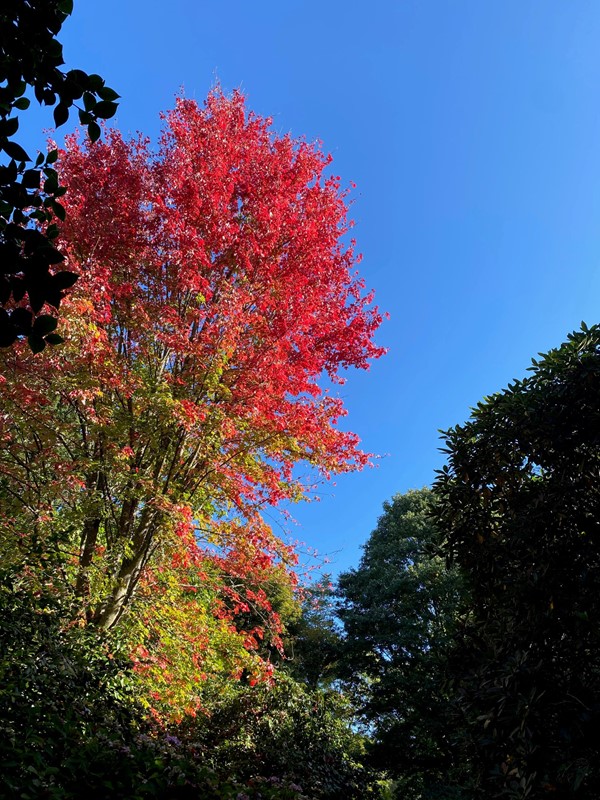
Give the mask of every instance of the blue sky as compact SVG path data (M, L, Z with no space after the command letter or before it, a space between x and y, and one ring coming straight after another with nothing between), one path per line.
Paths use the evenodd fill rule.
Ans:
M202 3L196 1L75 0L74 14L62 33L67 65L100 73L123 97L116 122L122 130L157 136L160 111L170 108L180 87L200 103L217 80L227 92L241 86L253 111L273 117L275 130L322 141L344 183L355 182L353 213L363 276L390 317L377 338L390 352L366 373L351 373L343 392L349 412L346 425L360 434L365 449L382 455L376 468L337 479L337 486L322 486L321 501L293 509L299 523L291 533L334 559L329 568L335 573L358 563L361 545L377 522L382 502L398 492L430 483L442 462L438 430L464 421L478 400L523 375L533 355L560 343L581 321L598 322L600 274L600 4L587 0L485 0L413 0L367 3L350 0ZM21 121L27 143L43 144L42 127L51 124L50 114L26 113Z

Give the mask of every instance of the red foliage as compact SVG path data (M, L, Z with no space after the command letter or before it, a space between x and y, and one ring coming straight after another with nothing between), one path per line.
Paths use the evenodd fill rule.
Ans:
M108 347L110 372L103 378L129 394L136 390L130 361L142 359L159 366L179 400L177 415L186 429L201 425L221 406L218 425L222 453L235 453L247 438L240 425L253 431L253 449L263 448L273 462L256 477L230 462L219 467L220 474L235 487L240 500L275 502L285 496L280 482L291 478L291 465L303 456L326 472L364 465L367 457L357 449L357 437L334 427L344 412L341 400L324 395L316 380L325 372L338 382L340 367L365 367L383 352L371 340L381 318L376 309L367 309L372 295L362 295L363 283L354 273L355 258L352 246L342 244L347 228L345 193L340 191L338 179L322 177L329 160L313 145L271 135L268 121L245 113L243 96L236 94L231 100L213 92L202 110L191 100L179 100L174 111L166 116L168 126L158 158L153 158L145 141L125 143L118 132L110 132L106 142L83 150L72 140L61 161L62 178L69 190L64 240L69 243L70 267L82 272L78 293L94 299L94 316L107 338L89 343L91 354L99 362ZM115 349L126 356L113 368Z
M68 189L61 245L69 268L82 276L61 308L66 344L34 356L19 346L4 356L0 470L18 489L15 494L36 523L53 524L77 542L80 569L72 580L90 619L107 628L117 624L145 573L150 586L150 568L203 569L194 550L199 529L218 550L210 557L224 574L246 580L244 592L229 588L229 612L235 617L249 600L269 614L268 601L257 582L276 562L291 563L291 555L259 518L262 506L300 498L307 487L295 476L294 465L305 460L323 475L364 467L369 457L358 448L358 437L337 427L345 412L342 401L318 385L323 374L340 384L345 367L365 368L384 351L372 342L381 318L356 271L357 258L348 234L346 195L337 178L325 176L331 160L316 145L272 134L269 121L247 112L239 92L228 99L216 90L202 107L182 98L165 118L166 126L157 155L143 138L128 142L116 131L108 131L103 142L82 145L73 137L60 158L61 179ZM261 633L256 626L246 632L248 647L256 647Z

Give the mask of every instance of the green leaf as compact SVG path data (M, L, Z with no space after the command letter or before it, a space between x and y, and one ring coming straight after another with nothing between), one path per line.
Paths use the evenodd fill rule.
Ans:
M71 15L73 10L73 0L59 0L58 5L58 10L64 14Z
M26 110L30 105L30 101L28 98L22 97L13 102L13 107L19 110Z
M46 157L46 164L51 164L56 162L58 158L59 153L58 149L54 149L54 150L48 152L47 156Z

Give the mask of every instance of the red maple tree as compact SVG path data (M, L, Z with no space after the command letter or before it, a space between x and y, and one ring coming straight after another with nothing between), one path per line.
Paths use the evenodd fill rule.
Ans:
M167 116L158 154L143 137L128 142L115 130L93 145L71 138L59 161L67 211L59 242L69 268L82 276L61 308L66 344L33 356L23 345L2 353L3 396L0 402L1 470L4 500L3 540L63 559L54 576L70 586L88 620L107 630L118 624L150 569L172 565L174 556L204 544L239 570L258 574L269 563L292 561L290 552L260 519L261 507L301 498L306 489L293 466L305 461L323 475L360 468L369 458L359 449L357 436L337 427L344 412L343 401L318 385L323 374L340 384L345 367L365 368L384 351L372 341L382 318L358 275L353 243L348 243L347 196L338 178L326 176L331 159L313 144L272 133L269 120L247 112L241 93L229 98L215 90L203 106L182 98Z

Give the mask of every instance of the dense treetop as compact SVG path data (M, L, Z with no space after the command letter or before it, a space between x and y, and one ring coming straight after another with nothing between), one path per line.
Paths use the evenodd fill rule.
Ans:
M342 400L319 386L322 374L339 383L347 366L364 368L384 351L372 341L381 318L356 271L356 255L345 237L349 227L345 197L337 178L324 175L330 160L316 146L271 133L268 121L247 112L241 94L228 98L216 90L203 108L183 98L169 114L158 154L142 138L127 142L117 131L108 131L103 142L81 144L71 137L60 159L67 213L59 243L68 267L82 276L62 307L66 343L36 355L21 343L3 353L0 428L3 444L0 460L5 509L2 539L8 557L25 562L49 557L53 581L75 596L81 617L106 631L118 625L132 605L154 603L153 624L133 614L128 623L139 630L141 652L147 660L148 640L174 654L177 630L188 656L177 672L185 684L206 671L206 663L194 662L193 644L211 634L222 640L232 619L254 608L277 636L278 625L263 584L294 563L293 551L275 536L260 514L263 506L301 499L308 486L293 468L304 460L321 476L362 467L368 462L355 434L342 430L337 423L345 413ZM257 623L245 629L240 641L255 649L266 625ZM220 621L211 626L211 615L199 611L209 603ZM160 658L152 672L158 681L164 672Z

